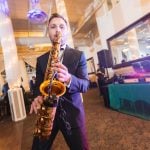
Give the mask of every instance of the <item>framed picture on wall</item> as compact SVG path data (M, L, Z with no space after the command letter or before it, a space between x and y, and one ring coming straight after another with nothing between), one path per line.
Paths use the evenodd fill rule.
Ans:
M87 64L88 74L95 74L96 72L95 63L94 62L94 58L93 57L89 57L91 58L87 59Z

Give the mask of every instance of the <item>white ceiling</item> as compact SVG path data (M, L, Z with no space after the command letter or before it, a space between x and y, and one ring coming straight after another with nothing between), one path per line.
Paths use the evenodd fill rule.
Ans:
M27 55L39 55L44 52L48 50L48 46L41 47L39 44L45 45L50 42L46 34L47 21L43 24L32 24L27 18L27 12L30 10L29 5L29 1L27 0L8 0L8 5L10 13L10 17L12 21L13 28L15 35L18 53L20 55L26 56ZM84 15L87 8L93 1L94 0L64 0L66 7L67 13L73 36L75 46L80 46L78 45L82 43L88 41L87 43L89 44L88 38L88 32L94 28L93 33L94 32L96 25L95 17L94 17L90 19L80 27L78 26L79 22L82 18L83 14ZM42 10L50 16L50 14L56 12L56 5L55 0L40 0L40 6ZM95 33L97 33L96 30Z

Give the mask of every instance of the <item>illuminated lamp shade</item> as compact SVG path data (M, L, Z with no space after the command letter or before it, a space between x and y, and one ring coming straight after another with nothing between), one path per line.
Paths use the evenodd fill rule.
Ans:
M8 16L9 16L9 10L7 2L7 0L0 0L0 13L2 13Z
M46 22L48 17L46 13L40 9L33 9L29 11L27 15L29 21L34 24L42 24Z

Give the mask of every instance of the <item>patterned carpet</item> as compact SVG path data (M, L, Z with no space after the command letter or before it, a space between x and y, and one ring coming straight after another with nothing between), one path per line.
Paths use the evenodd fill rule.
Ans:
M89 145L91 150L150 150L150 121L143 120L135 117L117 112L107 108L104 105L103 98L101 97L97 88L93 88L83 95L84 99L84 103L86 115L86 121L88 137ZM35 115L28 115L27 119L16 123L12 122L10 118L5 121L0 121L0 150L30 150L32 142L32 132L34 128L35 120ZM69 150L60 132L56 138L53 146L53 150Z
M104 107L104 105L102 97L100 99L99 93L97 89L93 89L88 91L84 96L85 101L84 101L86 113L87 125L89 142L90 146L90 150L150 150L150 121L143 120L135 117L120 113ZM88 97L92 97L89 100Z

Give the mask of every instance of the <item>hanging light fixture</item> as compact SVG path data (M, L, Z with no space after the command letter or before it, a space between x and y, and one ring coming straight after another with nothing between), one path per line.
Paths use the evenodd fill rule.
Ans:
M48 17L46 13L40 9L40 5L39 1L41 0L29 0L30 5L30 9L27 15L28 18L31 23L36 24L42 24L46 22Z
M7 2L7 0L0 0L0 12L8 16L9 16L9 10Z

